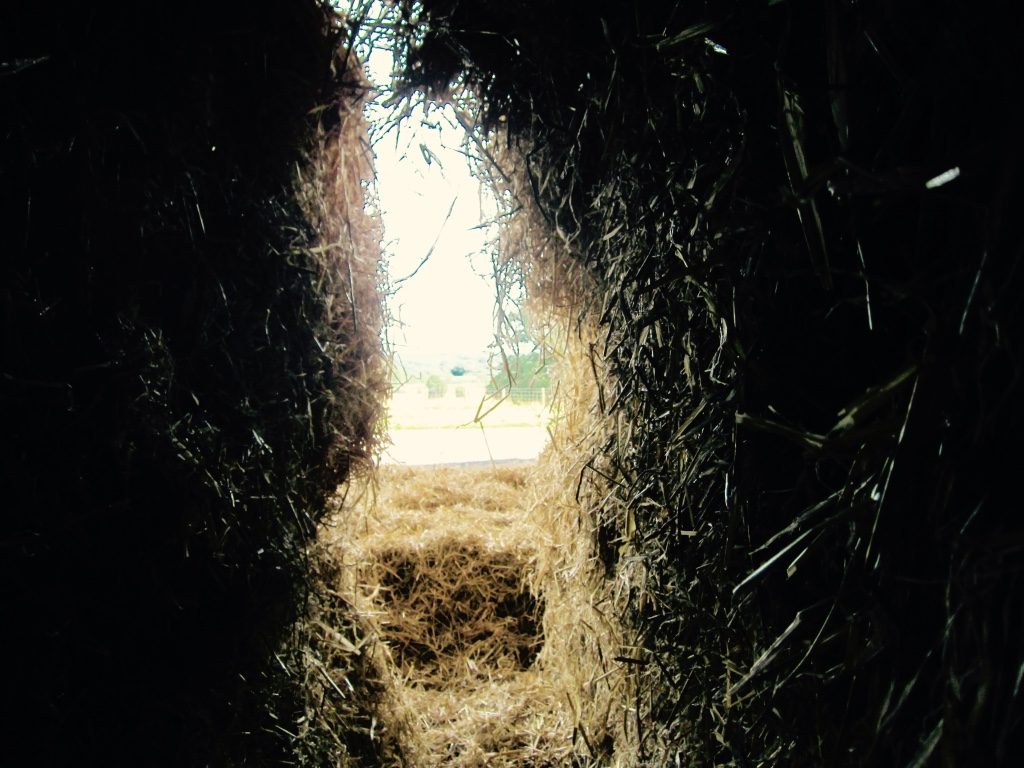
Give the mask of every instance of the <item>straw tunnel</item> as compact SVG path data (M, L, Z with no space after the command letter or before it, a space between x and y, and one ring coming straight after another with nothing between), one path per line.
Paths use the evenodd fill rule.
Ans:
M1023 12L1000 3L858 2L622 2L260 0L254 4L15 2L0 8L0 507L1 652L9 662L0 715L12 734L3 759L17 765L616 767L683 765L1015 765L1024 729L1024 538L1016 504L1022 422L1021 122L1016 112ZM424 101L451 107L468 136L465 151L495 196L495 291L523 290L556 381L548 448L529 466L410 468L377 466L392 371L381 339L387 318L368 106L376 96L360 61L375 46L393 55L395 79L387 103L397 124Z

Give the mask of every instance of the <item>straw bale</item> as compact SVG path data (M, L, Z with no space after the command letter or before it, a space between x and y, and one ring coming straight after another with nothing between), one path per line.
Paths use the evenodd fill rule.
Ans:
M543 639L539 632L541 604L527 590L523 576L526 563L515 552L487 550L481 541L448 539L410 550L394 547L374 553L372 565L359 577L361 582L374 585L375 601L381 612L381 636L390 648L399 673L411 684L437 686L439 680L448 685L462 675L502 678L531 666Z
M318 124L312 149L297 173L296 188L307 221L317 235L308 250L317 268L316 289L323 302L322 343L334 365L333 380L337 405L332 426L334 438L327 466L339 463L367 467L379 441L384 401L387 393L386 363L382 347L384 310L382 305L384 276L381 263L381 225L371 193L373 176L372 158L368 143L368 126L363 115L364 101L369 85L357 60L351 54L345 65L350 74L330 120L334 127Z
M492 677L529 666L542 639L538 630L543 603L531 592L529 574L535 558L535 542L520 516L522 471L507 467L494 472L452 469L420 470L385 468L379 481L384 493L373 503L340 515L349 517L332 534L352 597L364 613L374 615L373 627L388 644L402 677L412 683L432 686L462 678ZM421 494L425 503L414 503Z
M381 721L379 715L386 692L378 680L370 649L370 642L351 604L337 588L340 578L338 564L327 547L315 543L310 552L313 586L302 621L297 624L291 646L302 650L297 666L301 676L300 687L304 695L303 713L297 720L294 756L299 765L332 765L343 768L371 765L398 765L401 760L397 738L389 723Z
M612 659L620 650L598 564L587 536L579 536L580 507L549 462L536 465L483 468L380 468L375 488L348 498L321 535L340 567L339 590L353 604L382 691L377 710L408 763L426 766L548 766L580 764L610 752L622 683Z
M479 101L478 135L496 137L509 157L498 176L521 196L532 241L554 243L587 281L582 301L567 287L537 278L555 304L575 306L580 317L569 337L590 331L598 392L593 462L584 461L595 501L586 516L608 579L621 585L618 612L634 647L623 655L633 708L614 758L643 764L1009 764L1020 745L1018 685L989 670L1020 668L1022 595L1019 584L1020 524L996 498L1012 496L1013 437L1021 424L1019 402L1019 222L1006 215L1021 183L1004 73L1020 70L1019 15L994 2L968 7L872 3L559 4L429 1L405 6L416 23L406 38L405 75L409 88L471 87Z
M572 743L566 736L572 731L572 714L565 701L557 696L558 691L541 672L526 672L506 681L492 681L468 690L456 688L426 692L414 689L408 693L408 704L418 733L421 754L443 756L438 765L466 768L482 766L520 766L551 767L572 764Z
M306 704L301 686L303 651L293 623L306 609L309 578L306 550L327 495L372 448L381 392L375 227L363 215L361 181L367 177L356 103L366 86L339 49L343 25L326 2L269 0L239 9L224 3L58 3L6 2L0 10L0 312L4 319L0 352L1 470L5 492L0 538L5 610L4 657L20 660L3 689L3 722L20 735L5 758L13 764L180 765L268 764L292 759Z

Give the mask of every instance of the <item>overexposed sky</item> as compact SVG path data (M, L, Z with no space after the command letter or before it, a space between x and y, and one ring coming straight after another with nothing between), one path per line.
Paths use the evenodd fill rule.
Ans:
M391 312L400 323L389 329L390 341L399 355L406 352L442 357L460 355L483 357L493 337L494 283L485 246L489 234L479 224L494 215L482 212L494 206L481 192L480 185L471 175L468 161L459 151L465 135L449 108L431 107L426 112L420 107L399 128L381 136L374 132L375 165L391 284L411 274L428 254L432 254L415 276L399 284L390 301ZM375 50L367 65L372 80L385 85L390 81L391 58L387 51ZM370 107L370 121L383 121L386 110L380 105Z

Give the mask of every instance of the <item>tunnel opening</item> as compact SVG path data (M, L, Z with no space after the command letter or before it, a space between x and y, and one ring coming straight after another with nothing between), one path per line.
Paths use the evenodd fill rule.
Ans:
M590 511L595 490L583 467L597 435L593 360L582 349L590 331L579 325L569 301L580 278L553 238L538 225L521 157L481 122L480 106L469 83L454 82L441 89L392 84L404 75L401 9L370 3L359 7L371 30L391 29L354 46L380 84L368 109L369 143L375 158L375 211L381 216L390 289L386 347L392 358L392 394L384 422L389 443L373 472L346 485L319 536L326 558L339 565L329 609L351 616L370 675L376 682L379 744L417 765L557 765L593 749L610 753L623 677L614 659L621 642L612 586L592 557L595 541ZM473 453L446 444L461 431L477 442ZM532 440L527 449L508 440L528 432ZM459 305L477 303L475 316Z
M501 178L504 172L488 148L490 141L479 125L479 106L470 87L456 82L443 90L406 87L401 33L393 31L405 23L399 10L384 3L356 4L369 29L379 31L356 38L355 47L373 84L373 98L367 104L368 136L374 159L374 203L383 227L382 270L386 275L386 348L391 361L391 385L384 427L389 443L382 455L383 462L409 465L534 460L543 448L557 382L556 359L560 354L546 318L532 309L520 265L500 242L518 204Z

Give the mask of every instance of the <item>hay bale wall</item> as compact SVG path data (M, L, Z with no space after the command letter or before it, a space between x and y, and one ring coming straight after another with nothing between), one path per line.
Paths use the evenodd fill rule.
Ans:
M537 215L597 285L587 312L602 328L601 358L609 373L601 406L611 427L600 457L613 469L595 527L617 545L606 549L608 570L634 586L625 619L644 648L629 663L636 684L630 743L616 745L625 764L1007 764L1019 745L1021 654L1020 523L1011 512L1020 415L1020 226L1010 212L1022 181L1013 73L1020 71L1019 14L1000 4L862 3L469 3L429 0L409 11L407 76L412 87L468 82L480 92L483 128L504 127L523 164Z
M296 682L298 651L288 645L289 628L303 609L307 577L302 554L328 493L370 449L380 395L366 393L385 386L372 356L379 349L380 303L376 293L376 237L363 215L357 102L363 90L338 49L343 29L324 2L228 3L7 3L0 12L0 309L3 319L0 377L2 505L3 656L12 665L2 689L5 731L19 735L5 746L5 761L25 765L171 765L270 764L290 758L305 706ZM323 176L327 167L355 169L347 177Z

